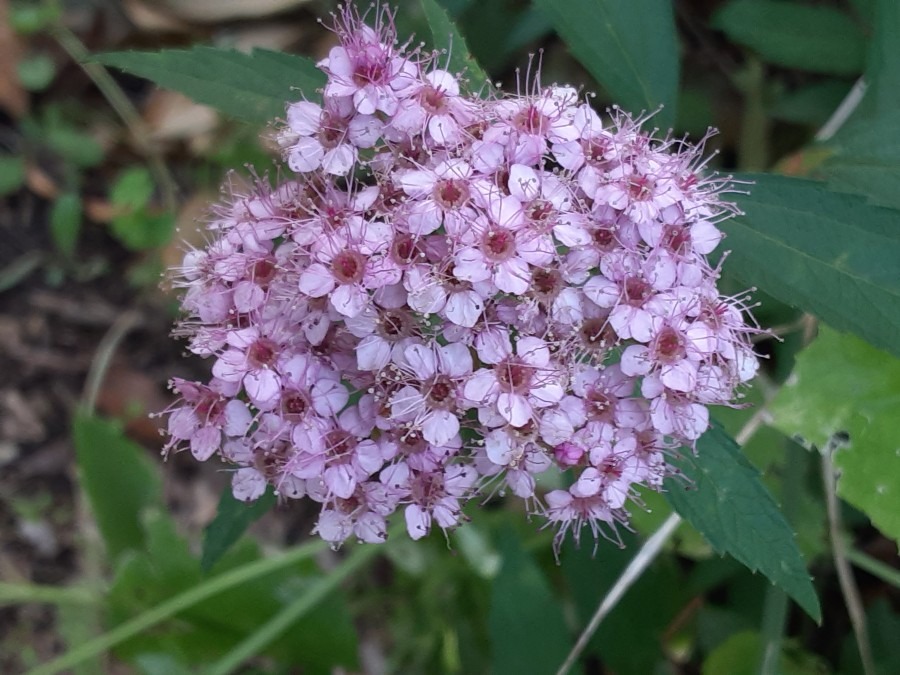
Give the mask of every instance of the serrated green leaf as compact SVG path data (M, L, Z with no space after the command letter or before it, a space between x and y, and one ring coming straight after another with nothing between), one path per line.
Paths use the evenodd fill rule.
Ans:
M854 75L862 72L865 58L865 39L862 31L847 14L830 7L817 7L776 0L732 0L719 10L713 18L713 25L726 33L731 40L752 49L765 60L778 65L821 73L841 75Z
M435 0L420 0L422 8L432 34L433 44L436 49L446 51L450 56L448 69L452 74L464 73L469 82L467 87L469 91L487 93L491 90L491 84L488 76L471 55L463 37L446 12Z
M81 228L82 220L82 206L80 196L75 193L65 193L56 200L51 208L50 219L51 232L55 246L64 256L70 257L74 254Z
M667 498L674 508L700 532L721 555L727 553L753 571L759 571L784 590L816 621L821 621L820 606L791 529L771 495L762 483L759 473L741 454L737 444L717 426L713 426L697 442L697 456L686 455L675 462L688 479L688 485L671 478L666 481Z
M870 124L856 125L837 137L826 146L831 152L829 159L820 169L819 173L828 181L828 185L835 190L865 196L870 204L900 209L900 192L897 188L900 183L900 123L895 116L877 119Z
M900 264L900 213L872 206L859 197L833 192L821 183L794 178L758 174L740 177L748 181L748 194L733 197L745 214L722 223L722 228L728 235L723 247L732 251L725 266L727 270L783 302L815 314L835 328L853 332L879 347L900 353Z
M807 441L823 449L836 431L847 431L850 437L849 445L838 450L833 460L839 470L838 493L849 502L867 514L875 525L887 535L900 540L900 446L900 417L896 414L900 400L900 360L875 348L854 336L842 334L821 325L818 338L800 354L793 374L771 404L775 425L787 434L799 434Z
M574 55L591 74L610 94L615 104L632 113L655 110L661 105L665 106L653 120L664 129L674 124L679 73L679 59L672 5L670 0L551 0L536 0L536 4L549 18Z
M255 124L265 124L284 116L286 103L302 99L317 100L319 96L317 90L325 84L325 75L316 68L313 61L305 57L257 49L248 54L233 50L196 46L189 50L164 50L156 52L110 52L93 57L96 61L148 79L162 87L181 92L196 101L210 106L229 116Z
M488 620L492 654L491 672L497 675L527 673L551 673L556 671L568 652L570 640L561 607L542 572L533 559L523 548L515 533L507 528L500 532L498 544L502 557L502 565L492 584L491 607Z
M140 519L141 513L147 508L161 504L161 490L158 476L144 449L126 438L117 423L79 412L73 421L73 433L81 485L85 491L110 556L114 558L128 549L141 549L146 541Z
M270 489L259 499L251 505L235 499L229 486L223 490L214 520L205 528L201 560L201 569L208 573L227 551L241 536L250 525L269 511L276 502L276 497Z

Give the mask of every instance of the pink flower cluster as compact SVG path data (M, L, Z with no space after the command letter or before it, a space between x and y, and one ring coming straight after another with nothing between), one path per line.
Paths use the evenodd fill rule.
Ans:
M169 410L167 451L188 448L200 462L216 455L231 465L234 497L251 502L271 485L283 499L309 498L321 504L316 533L335 545L352 536L367 542L382 542L388 517L401 510L410 536L418 540L436 524L446 530L463 521L462 505L479 492L512 492L563 534L589 528L596 537L627 522L626 503L640 485L658 490L672 469L666 457L691 444L708 428L708 404L728 404L757 368L741 301L718 294L718 271L705 259L723 237L715 225L734 211L720 196L729 182L704 175L701 150L678 140L656 139L621 111L605 124L573 87L533 85L524 95L465 95L461 76L439 67L440 57L398 45L390 13L378 9L374 28L346 10L335 29L341 41L318 66L328 75L322 103L291 103L277 137L292 173L273 188L264 180L216 209L206 249L189 251L180 272L186 317L180 327L194 353L214 359L209 384L173 380L179 399ZM560 490L537 490L538 475L565 471Z

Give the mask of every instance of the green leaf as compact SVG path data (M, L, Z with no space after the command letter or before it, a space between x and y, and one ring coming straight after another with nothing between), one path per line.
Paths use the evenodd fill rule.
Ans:
M798 124L804 124L820 128L826 123L834 111L847 95L851 87L849 83L843 80L829 78L824 81L812 83L780 96L773 104L770 113L774 118Z
M110 556L114 558L126 550L143 548L145 541L140 519L141 512L148 507L161 504L161 492L158 475L145 450L125 437L119 424L79 411L73 421L73 434L81 485L85 491Z
M427 21L432 34L433 44L436 49L445 51L450 55L449 64L447 68L451 73L465 73L469 79L468 91L488 93L492 87L488 76L471 55L463 37L446 12L435 0L420 0Z
M717 675L724 673L731 675L755 675L759 672L759 663L763 648L762 636L757 631L744 631L731 636L711 653L704 662L702 670L703 675ZM801 650L798 646L788 643L783 648L779 657L777 672L781 675L817 675L828 671L826 664L817 656Z
M71 258L74 253L77 244L82 222L82 206L80 196L75 193L64 193L53 204L50 215L50 227L55 246L66 258Z
M861 103L845 126L846 131L855 130L858 126L881 122L894 118L900 105L900 4L893 0L875 0L874 18L872 28L873 36L868 42L868 50L866 57L865 80L868 84L868 89Z
M740 177L748 182L749 195L737 195L734 199L746 215L723 222L722 228L728 235L724 247L732 250L725 267L744 281L759 287L777 299L815 314L835 328L856 333L873 344L900 354L900 266L900 217L896 212L868 205L862 198L830 191L823 184L795 178L757 174Z
M24 158L20 156L0 155L0 197L14 193L24 184L25 172L25 165Z
M679 56L671 0L536 0L537 6L545 12L574 55L599 83L607 89L615 104L635 114L642 110L653 111L661 105L665 106L655 119L662 128L670 127L675 121L679 68Z
M201 567L204 572L209 572L231 546L237 542L248 526L268 512L276 502L276 497L270 489L259 499L251 505L234 499L230 486L224 489L220 499L215 519L205 528L201 560Z
M561 606L553 594L543 574L532 558L523 548L516 534L507 528L500 532L498 544L503 560L500 570L492 583L489 629L492 651L492 666L490 671L496 675L527 673L552 673L561 665L569 650L570 640Z
M155 52L110 52L94 57L96 61L148 79L162 87L181 92L196 101L210 106L229 116L255 124L265 124L284 116L286 102L303 99L315 100L319 97L317 90L325 84L325 75L317 69L313 61L305 57L257 49L248 54L232 50L196 46L189 50L172 49Z
M828 180L828 186L838 191L865 196L870 204L900 209L900 191L896 190L900 182L900 123L894 115L885 119L878 119L869 124L854 126L838 136L827 146L832 154L820 170L821 175Z
M56 74L56 67L52 58L45 54L37 54L19 62L16 67L16 73L21 84L26 90L34 92L42 91L49 86Z
M113 205L119 208L134 210L143 208L148 204L153 193L154 186L152 178L148 170L141 167L131 167L123 172L117 179L110 192L110 199Z
M833 461L839 470L838 493L849 502L867 514L875 525L887 535L900 541L900 451L900 418L896 415L900 400L900 360L875 348L854 336L836 332L821 325L818 338L798 356L794 372L771 404L775 425L787 434L798 434L821 449L837 431L849 432L849 444L837 451Z
M716 13L713 19L713 25L726 33L731 40L753 50L765 60L785 67L837 75L855 75L862 72L865 58L865 38L862 31L847 14L829 7L817 7L776 0L732 0Z
M735 442L716 425L701 437L697 444L697 456L686 455L675 462L689 481L688 485L673 479L666 480L666 496L675 509L699 531L720 554L729 554L754 572L759 571L787 592L815 621L821 621L820 606L791 529L771 495L762 483L759 473L741 454Z

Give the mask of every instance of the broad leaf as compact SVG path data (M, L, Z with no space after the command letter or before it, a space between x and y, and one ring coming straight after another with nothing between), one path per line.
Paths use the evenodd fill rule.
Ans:
M161 491L158 474L144 449L127 439L120 426L114 422L78 412L73 423L73 433L81 485L85 491L110 556L114 558L128 549L142 549L145 542L140 517L143 509L161 504Z
M671 0L536 0L537 6L546 13L574 55L591 74L610 94L615 104L632 113L655 110L661 105L665 106L655 119L660 128L670 127L675 119L679 69L679 57Z
M207 573L224 554L241 536L248 527L271 509L276 500L274 493L269 489L260 499L250 505L234 498L229 485L222 492L215 518L205 529L201 559L202 570Z
M464 75L469 80L468 91L488 93L492 87L488 76L471 55L464 39L444 9L440 6L436 0L421 0L421 4L432 35L434 48L445 51L450 55L448 69L451 73Z
M766 61L791 68L838 75L854 75L862 72L865 58L865 39L863 33L847 14L830 7L817 7L776 0L732 0L714 15L713 25L725 32L732 41L752 49Z
M873 523L888 535L900 541L900 454L896 451L900 443L900 417L896 414L900 403L900 360L873 347L852 335L840 334L821 325L818 338L798 356L795 371L771 405L776 426L787 434L798 434L821 450L838 431L849 433L849 442L837 451L834 460L840 474L838 493L870 517Z
M828 181L829 186L838 191L864 195L871 204L900 209L900 192L897 188L900 183L900 121L894 116L868 124L858 125L837 137L829 146L833 154L819 171Z
M723 247L733 250L725 268L746 282L759 287L779 300L815 314L827 323L839 329L854 332L875 345L900 355L900 266L900 215L893 211L868 205L862 198L830 191L823 184L800 179L759 174L740 177L749 182L747 195L739 195L734 199L746 214L727 221L721 226L728 236Z
M529 553L524 550L516 535L507 528L500 533L498 545L504 561L492 585L489 627L492 652L492 671L495 675L526 673L553 673L564 660L569 648L570 638L566 629L562 608L541 571Z
M791 529L771 495L761 481L759 473L741 454L735 442L715 425L697 442L697 456L688 454L675 462L689 481L687 485L675 479L666 480L667 498L680 515L700 531L720 554L727 553L753 571L759 571L784 590L816 621L822 620L820 606Z
M196 46L189 50L172 49L155 52L112 52L93 57L99 62L151 80L159 86L181 92L196 101L210 106L229 116L255 124L265 124L284 116L286 103L303 99L316 100L319 96L317 90L325 84L325 75L317 70L313 61L305 57L257 49L248 54L233 50Z
M896 117L896 112L900 106L900 4L894 0L875 0L875 10L872 28L873 36L868 42L868 50L866 56L865 78L868 88L863 100L846 125L846 131L854 130L860 125L865 126L869 124L882 122Z

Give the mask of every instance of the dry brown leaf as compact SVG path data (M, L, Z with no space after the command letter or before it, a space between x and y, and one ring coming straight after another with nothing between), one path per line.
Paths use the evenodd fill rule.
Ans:
M29 97L15 74L19 63L24 53L24 45L20 37L12 28L9 16L9 0L0 0L0 108L4 109L14 118L22 117L28 111Z
M150 131L150 136L153 141L162 142L188 141L192 150L199 154L208 149L213 141L213 133L220 120L218 113L210 107L196 103L182 94L166 90L156 90L149 97L144 107L143 115Z

